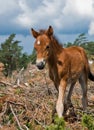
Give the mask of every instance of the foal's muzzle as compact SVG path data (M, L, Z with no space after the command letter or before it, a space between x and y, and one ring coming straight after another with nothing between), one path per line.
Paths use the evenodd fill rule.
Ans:
M39 61L41 62L36 61L36 64L37 68L41 70L44 69L45 65L45 61Z

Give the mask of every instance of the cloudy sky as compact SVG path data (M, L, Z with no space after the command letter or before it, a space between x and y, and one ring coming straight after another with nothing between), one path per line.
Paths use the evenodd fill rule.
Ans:
M24 51L30 54L31 54L33 47L34 39L30 34L30 28L32 27L37 30L40 29L44 29L48 28L49 25L52 25L54 29L54 33L58 38L63 43L70 41L70 42L74 41L77 36L81 33L86 33L86 34L90 40L94 40L94 0L0 0L0 43L5 41L4 40L11 34L14 33L16 34L16 39L21 41L23 41L19 44L24 47Z

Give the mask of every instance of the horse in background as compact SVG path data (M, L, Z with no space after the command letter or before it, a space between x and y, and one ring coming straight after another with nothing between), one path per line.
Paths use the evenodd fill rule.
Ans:
M53 29L50 25L49 28L46 30L35 31L32 27L31 32L33 36L36 40L35 41L34 47L36 51L37 54L36 65L40 70L44 68L46 63L48 63L49 72L49 76L52 81L53 81L55 86L58 91L58 97L56 105L56 110L59 117L63 117L62 116L64 113L64 103L66 88L69 83L70 85L70 86L66 101L67 105L71 103L71 97L73 90L74 87L78 79L80 84L81 85L83 97L82 98L83 109L85 110L87 106L88 103L87 98L87 84L88 78L93 81L94 81L94 77L91 72L90 69L87 57L83 48L75 46L74 46L67 48L63 48L63 47L58 41L53 34Z

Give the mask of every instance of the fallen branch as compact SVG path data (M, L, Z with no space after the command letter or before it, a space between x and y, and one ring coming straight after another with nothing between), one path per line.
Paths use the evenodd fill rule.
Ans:
M42 123L36 119L34 119L35 122L40 125L44 128L46 128L46 126Z
M0 112L0 117L1 117L6 113L7 109L7 101L5 104L4 110L1 114Z
M93 104L94 106L94 101L88 99L88 102Z
M28 108L21 103L16 103L12 101L8 101L6 102L14 105L18 105L22 106L26 111L27 109Z
M25 127L26 130L29 130L29 128L25 125L22 126Z
M17 78L15 82L18 87L20 87L21 77L21 75L24 69L24 66L19 72Z
M92 111L83 111L82 109L76 108L75 110L83 114L89 114L93 116L94 118L94 112Z
M20 130L24 130L21 126L19 121L15 113L14 112L14 111L11 104L9 104L11 111L15 118L17 123Z
M0 81L0 83L4 84L5 85L11 86L13 85L9 83L4 81Z

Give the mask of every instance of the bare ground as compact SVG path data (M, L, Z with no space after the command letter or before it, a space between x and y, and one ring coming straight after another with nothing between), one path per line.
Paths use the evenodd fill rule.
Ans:
M44 130L46 126L51 124L52 120L52 112L56 103L58 93L57 92L52 82L49 78L48 76L48 72L46 69L42 71L38 71L36 67L33 65L29 65L27 69L28 70L24 70L20 73L14 72L14 73L11 79L5 79L1 80L0 87L0 130ZM66 127L70 128L70 130L82 130L83 128L81 121L82 114L84 113L82 110L82 106L81 99L82 97L81 88L78 82L77 82L75 86L75 88L72 95L72 102L73 104L76 117L72 116L72 115L67 118L67 120L65 117ZM91 115L94 116L94 83L90 81L88 83L88 108L86 113ZM92 70L94 73L94 65L92 65ZM18 78L20 82L17 81ZM68 92L68 87L67 90Z

